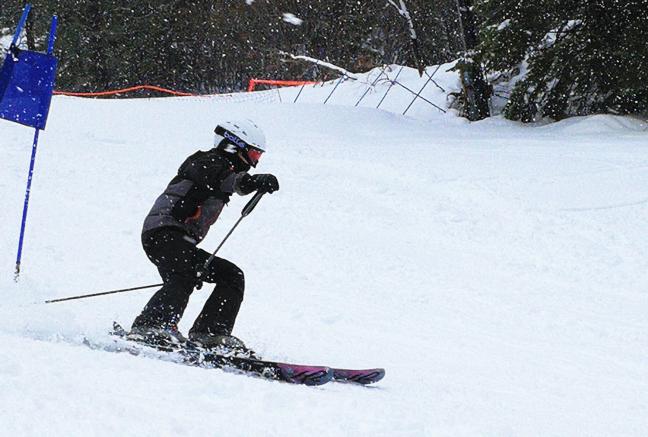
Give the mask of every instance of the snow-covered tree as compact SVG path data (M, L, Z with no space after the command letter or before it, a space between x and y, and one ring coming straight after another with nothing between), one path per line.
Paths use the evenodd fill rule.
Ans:
M604 112L615 113L648 113L648 0L478 0L477 14L482 18L480 56L492 76L510 82L512 91L504 112L508 118L525 121L531 121L543 116L558 119L569 116Z

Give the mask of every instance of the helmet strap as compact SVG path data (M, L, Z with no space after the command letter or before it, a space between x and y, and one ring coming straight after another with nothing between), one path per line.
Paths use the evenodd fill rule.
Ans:
M239 157L246 165L251 166L251 164L248 159L244 150L239 149L238 151L238 155Z

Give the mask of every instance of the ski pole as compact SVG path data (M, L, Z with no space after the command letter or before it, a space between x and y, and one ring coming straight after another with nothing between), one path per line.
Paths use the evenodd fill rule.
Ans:
M251 213L258 203L263 195L267 193L264 191L258 191L250 201L246 205L241 212L241 216L234 225L213 253L212 253L203 266L202 269L197 272L198 285L198 289L202 288L202 283L201 278L203 274L216 256L217 253L227 240L242 220L245 217Z
M109 291L90 294L76 296L57 299L47 300L46 299L45 303L53 303L81 299L99 296L119 293L150 288L156 287L160 287L164 284L155 284L153 285L149 285L145 286L122 289Z
M203 266L203 269L196 273L197 275L199 283L203 272L215 258L216 254L236 228L243 218L250 214L261 198L266 193L258 191L254 196L246 205L241 212L241 216ZM161 287L163 283L158 284L136 287L121 289L95 293L55 299L45 301L46 304L87 298L133 291L157 287Z

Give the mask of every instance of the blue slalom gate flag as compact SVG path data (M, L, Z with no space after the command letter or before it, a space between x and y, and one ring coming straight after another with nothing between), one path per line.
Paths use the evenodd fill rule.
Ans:
M18 281L20 270L28 207L39 135L40 130L45 128L49 111L53 90L56 72L57 60L53 55L53 51L57 24L57 17L53 16L50 32L47 53L19 49L17 44L31 8L31 4L27 4L24 9L15 33L8 53L0 71L0 118L15 122L35 128L22 217L14 280Z
M0 118L15 122L39 129L45 129L53 90L57 64L57 59L52 55L30 51L22 51L14 47L7 56L0 72Z
M0 118L15 122L38 129L44 129L46 124L54 85L57 65L57 60L52 54L57 21L55 16L52 23L47 53L21 50L16 46L31 7L27 5L24 10L9 51L0 71Z

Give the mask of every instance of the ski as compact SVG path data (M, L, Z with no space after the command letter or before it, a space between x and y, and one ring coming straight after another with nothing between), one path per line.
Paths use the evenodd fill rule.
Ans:
M381 368L369 369L346 369L332 368L333 374L333 380L337 382L352 383L364 385L372 384L382 380L385 375L385 370Z
M132 355L153 358L185 365L210 369L217 368L229 372L240 373L265 379L310 386L322 385L333 380L333 370L327 367L303 365L223 355L189 345L150 345L132 341L125 338L126 332L119 324L114 323L113 338L111 344L105 344L94 342L87 338L82 342L91 349L113 352L126 352Z
M182 349L158 348L135 343L125 340L113 339L112 344L101 344L86 338L83 343L92 349L119 353L124 352L132 355L158 359L184 365L210 369L217 368L228 372L239 373L264 379L311 386L323 385L333 379L333 373L331 369L319 366L310 366L234 357L228 357L196 349Z
M124 351L139 355L144 347L155 351L172 354L168 360L194 366L212 368L220 368L227 371L238 371L267 379L276 380L297 384L312 385L321 385L331 381L354 384L366 385L375 383L381 380L385 374L385 370L381 368L369 369L349 369L331 368L327 366L314 366L263 360L258 358L247 358L221 355L215 352L198 347L190 342L186 344L152 345L131 341L126 338L128 333L119 323L114 321L112 335L124 342Z

